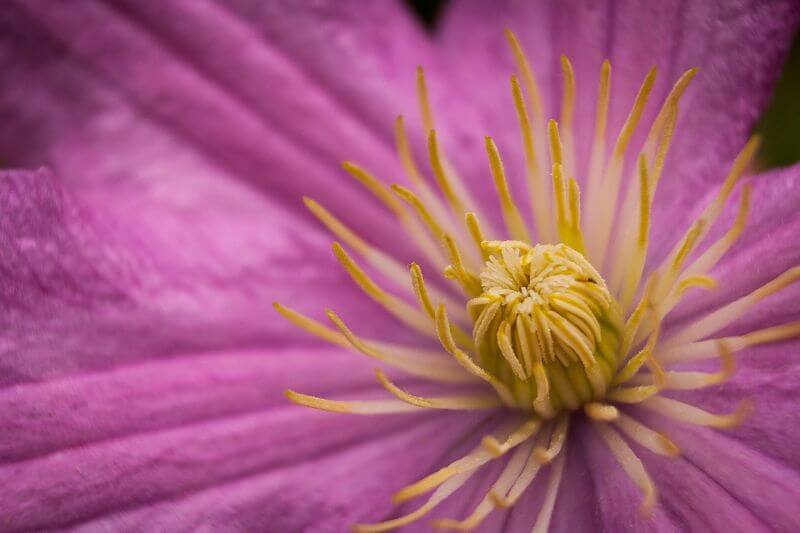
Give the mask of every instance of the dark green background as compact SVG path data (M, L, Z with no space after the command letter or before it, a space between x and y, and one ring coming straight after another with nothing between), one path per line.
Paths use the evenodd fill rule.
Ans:
M800 161L800 35L798 35L786 63L783 68L779 83L770 105L763 115L755 129L763 135L763 142L759 159L759 168L768 168L787 165ZM432 27L446 0L405 0L427 26Z

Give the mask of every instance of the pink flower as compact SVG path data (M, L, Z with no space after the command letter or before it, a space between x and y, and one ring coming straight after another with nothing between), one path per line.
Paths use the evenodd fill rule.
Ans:
M394 509L392 494L469 453L492 431L518 432L518 446L484 465L425 518L461 520L488 498L491 508L481 530L528 531L537 523L558 530L795 530L800 522L797 328L798 168L739 177L755 145L746 143L750 128L763 107L800 14L793 2L541 3L452 2L437 33L428 37L401 6L390 2L146 2L122 0L114 2L9 2L0 13L0 157L7 166L50 169L1 173L2 357L0 361L0 522L2 529L339 531L413 512L427 496ZM510 304L492 311L507 325L488 326L472 355L457 361L445 353L470 342L450 333L441 310L418 309L409 285L391 285L396 266L419 261L434 304L442 300L454 324L468 299L437 280L435 239L430 261L413 240L429 233L414 217L409 235L386 208L339 167L342 160L353 161L380 179L374 183L348 166L381 196L395 182L418 191L395 152L393 133L400 112L419 168L427 175L426 121L417 118L416 65L425 65L434 127L432 175L462 177L486 235L505 240L504 223L529 242L565 242L589 259L544 257L571 279L507 289L503 267L515 281L514 256L535 263L538 252L520 245L475 248L495 257L496 271L470 264L460 214L446 229L464 255L464 270L450 249L450 273L475 299L476 319L501 295L518 303L578 286L600 296L577 300L591 310L578 332L569 329L576 311L553 312L554 348L524 357L519 331L542 336L543 327L512 324ZM653 338L629 384L657 398L632 407L620 403L623 361L573 408L563 393L583 394L575 383L561 390L561 401L542 393L541 379L558 389L555 373L536 374L536 363L576 365L592 388L601 339L624 333L623 321L641 299L645 312L632 354ZM569 206L559 219L530 212L524 177L530 172L508 81L515 72L531 123L544 195L532 199L550 209L550 172L584 189L581 225ZM307 194L312 212L336 231L346 250L378 284L399 294L387 310L364 296L330 252L330 235L299 201ZM651 66L659 69L618 173L611 150ZM639 179L655 189L644 265L637 262L638 209L624 210L626 191L638 191ZM327 398L385 403L321 405L337 410L415 411L366 417L337 415L288 404L285 389ZM383 367L382 386L372 370L378 363L357 354L360 337L410 350L387 350L412 376ZM485 133L498 145L511 189L503 213L484 151ZM605 145L595 149L597 91L605 58L612 65ZM539 114L529 81L505 41L503 28L514 30L534 67L542 106ZM273 312L274 299L320 322L308 327L334 344L309 336ZM383 387L409 402L403 391L446 400L447 412L402 403ZM661 134L675 127L663 169L658 161L664 133L647 145L648 128L661 120ZM553 452L524 492L518 473L533 474L537 444ZM719 260L691 271L711 243L733 243ZM691 67L700 69L677 103L666 95ZM743 399L754 407L738 427L722 431L703 426L730 426ZM560 141L545 142L545 119L559 120ZM492 388L462 369L470 361L494 380ZM639 269L652 280L649 300L636 290ZM686 241L691 251L671 277L669 266ZM702 214L723 187L719 217ZM653 502L659 497L649 516L637 513L640 501ZM700 407L702 412L658 399L665 396ZM577 89L572 113L568 98L571 74ZM659 322L683 288L686 297ZM623 310L622 323L610 315L617 301ZM353 335L342 335L335 317L341 317ZM512 404L464 413L457 408ZM294 400L319 406L318 401L292 393ZM336 226L336 219L358 234L357 239ZM511 511L493 507L516 497ZM455 188L450 204L466 198ZM322 310L335 310L332 326ZM617 172L623 194L614 195Z

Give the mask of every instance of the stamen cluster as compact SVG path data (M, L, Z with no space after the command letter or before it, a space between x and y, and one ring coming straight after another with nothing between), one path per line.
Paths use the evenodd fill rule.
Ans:
M616 370L622 323L619 306L609 293L601 276L581 254L563 244L528 246L521 242L505 241L486 246L494 249L480 275L482 294L468 302L468 308L473 319L473 340L479 363L506 383L513 394L518 407L527 410L533 409L543 416L550 417L564 409L576 409L587 402L602 398Z

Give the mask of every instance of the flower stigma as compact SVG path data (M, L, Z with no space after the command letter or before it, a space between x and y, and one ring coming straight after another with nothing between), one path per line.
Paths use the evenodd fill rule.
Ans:
M583 422L593 429L643 496L639 509L647 517L657 503L657 489L636 449L671 457L681 454L673 440L651 423L659 417L723 430L738 425L750 410L747 400L731 413L712 413L670 397L670 392L717 386L735 374L735 353L752 346L800 337L800 320L731 337L717 334L760 302L800 279L800 267L792 267L756 290L679 327L662 328L662 323L688 292L715 290L718 282L710 273L743 232L749 212L750 183L741 183L759 144L754 136L737 156L717 193L660 264L645 268L650 236L651 209L677 124L680 100L697 71L690 68L677 80L655 115L635 157L629 154L657 75L654 67L647 73L618 132L608 137L611 66L607 60L600 67L594 128L586 165L578 165L573 124L577 80L570 61L562 56L563 91L559 119L546 120L535 73L516 35L505 31L518 74L510 76L510 93L519 123L528 199L511 192L498 147L490 136L485 139L488 168L497 193L505 229L494 228L461 179L437 131L424 73L419 67L416 87L427 145L428 173L419 165L402 116L394 122L397 154L411 186L387 186L363 167L347 161L342 167L396 218L420 253L419 261L406 266L358 234L317 201L306 197L306 206L339 240L332 245L335 257L361 290L406 327L431 340L426 349L363 337L332 310L326 311L330 326L277 302L274 308L294 325L332 344L353 350L382 364L375 377L389 395L385 398L328 399L288 390L287 397L296 404L332 412L371 415L417 412L433 409L487 412L475 449L394 494L395 504L429 495L426 501L405 514L378 523L354 525L356 532L389 531L425 517L490 461L503 461L503 471L469 515L460 519L435 519L430 524L439 529L468 530L480 525L494 510L515 505L540 474L549 477L532 531L543 532L549 528L565 467L571 427ZM738 212L729 230L716 240L707 237L734 193L738 192ZM429 383L435 394L413 394L389 377L397 372ZM686 369L686 365L716 360L717 371ZM584 196L574 176L578 168L586 168ZM425 278L421 264L436 275ZM376 273L392 287L376 282Z

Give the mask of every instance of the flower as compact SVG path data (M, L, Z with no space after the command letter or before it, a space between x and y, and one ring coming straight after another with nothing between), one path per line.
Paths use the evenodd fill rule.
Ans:
M671 251L723 182L764 99L799 14L791 3L715 6L692 2L647 7L453 3L437 38L429 41L399 7L391 3L320 2L308 7L238 0L227 2L46 4L14 1L0 14L2 62L0 158L16 167L49 165L57 171L6 171L0 181L4 334L0 511L5 529L187 529L193 528L340 531L354 523L378 522L391 513L390 494L466 453L509 414L418 413L375 417L345 417L286 405L285 387L322 397L372 399L383 390L364 359L314 341L276 318L269 307L274 299L306 311L330 304L352 332L349 340L332 329L318 330L344 345L362 337L431 351L433 344L409 334L384 310L353 292L354 286L328 252L328 238L293 199L308 193L311 210L330 225L338 221L358 232L378 266L418 259L431 300L438 303L432 272L380 206L340 177L337 161L356 160L375 175L403 179L389 145L395 112L412 109L415 65L428 65L435 160L446 178L457 168L485 216L474 217L484 229L501 224L479 135L491 132L506 169L509 197L523 209L515 177L525 175L517 118L507 84L513 57L502 46L504 25L515 30L536 67L543 112L561 123L551 146L563 147L564 187L588 175L595 100L585 88L598 85L603 58L610 57L613 70L607 132L618 132L650 65L667 72L653 83L651 101L663 100L681 70L701 67L675 113L666 107L664 125L677 124L653 204L645 279ZM795 330L773 329L797 320L796 291L783 289L719 333L698 328L699 317L728 305L797 265L795 168L750 178L748 223L710 273L720 286L706 295L694 288L664 322L662 340L686 330L725 336L721 354L739 349L738 372L722 386L668 394L716 413L731 413L743 398L752 398L754 411L737 430L724 433L644 415L644 424L662 424L681 456L662 458L648 451L666 441L630 443L662 496L649 519L636 514L641 493L581 416L572 415L565 449L508 513L491 513L483 528L531 529L543 507L552 506L551 526L565 530L645 528L790 529L796 528L797 466L795 340L781 340ZM577 225L573 208L560 218L563 241L578 250L581 227L589 267L567 250L501 245L479 249L494 258L495 270L475 280L450 249L450 274L471 290L528 292L537 297L577 287L603 295L630 278L592 267L603 242L586 236L614 228ZM433 512L437 519L464 518L507 466L499 460ZM533 264L548 255L563 259L561 276L504 288L504 271L518 277L516 260ZM749 196L737 187L715 225L695 231L715 243L734 225ZM571 133L559 108L560 52L571 58L576 88ZM381 382L396 393L440 397L445 390L384 371ZM591 332L593 319L619 329L600 300L584 300L591 313L579 340L607 338ZM629 155L625 172L650 185L657 167L648 151L643 166ZM697 374L664 374L664 385L720 379L700 362ZM614 434L605 436L641 485L643 471ZM422 152L415 133L431 129L406 118L411 154ZM433 309L445 347L456 353L444 313ZM620 416L602 398L587 411L596 418ZM351 253L341 247L336 255L365 286ZM439 353L436 365L408 365L426 373L455 366ZM596 350L573 352L587 373ZM424 329L406 300L400 316ZM652 125L658 106L646 106L639 122ZM386 186L349 166L368 185ZM513 230L517 217L506 200L505 210ZM657 358L641 357L659 377ZM496 385L518 387L514 373ZM682 287L712 283L695 276ZM508 320L502 334L487 340L512 337ZM459 307L444 306L455 324ZM480 401L497 402L490 387ZM647 129L629 143L640 148ZM494 164L495 184L507 183ZM503 353L500 341L484 353ZM520 94L531 95L524 76Z

